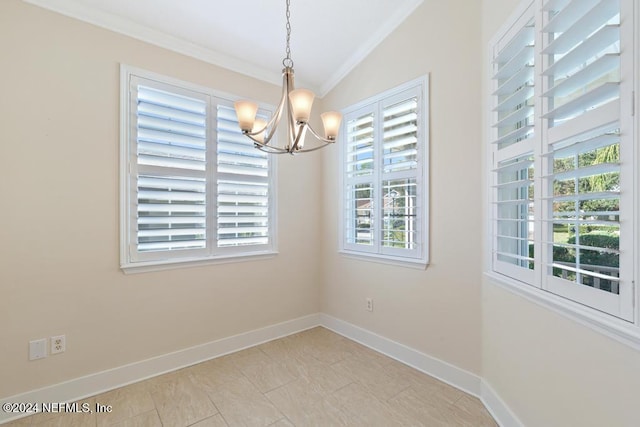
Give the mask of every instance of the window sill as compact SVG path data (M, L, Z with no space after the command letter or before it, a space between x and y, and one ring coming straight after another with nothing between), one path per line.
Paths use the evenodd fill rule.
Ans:
M132 263L122 263L120 267L125 274L133 274L184 268L240 262L246 262L267 259L275 257L278 253L277 251L265 251L263 252L256 252L241 254L232 254L207 258L183 259L179 259L155 261L148 261Z
M577 322L624 344L636 350L640 350L640 327L634 324L563 298L543 290L506 277L494 272L483 273L490 283L553 311L567 318Z
M339 253L348 258L377 263L404 267L416 269L425 270L428 265L428 260L424 259L417 259L396 257L392 256L368 253L345 250L339 250Z

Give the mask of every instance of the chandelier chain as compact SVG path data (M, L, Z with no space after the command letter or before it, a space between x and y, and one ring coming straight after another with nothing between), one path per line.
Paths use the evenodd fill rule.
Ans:
M290 13L290 0L286 0L286 28L287 32L286 39L286 56L282 62L285 67L293 68L294 63L291 58L290 39L291 34Z

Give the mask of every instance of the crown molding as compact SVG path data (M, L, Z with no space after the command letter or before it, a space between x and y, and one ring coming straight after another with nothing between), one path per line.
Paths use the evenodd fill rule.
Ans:
M319 92L319 96L323 97L336 86L354 69L381 43L421 5L424 0L414 0L406 4L406 7L399 8L374 32L370 36L363 45L352 54L321 86Z
M267 69L248 62L219 52L148 27L110 13L91 8L70 0L22 0L25 2L117 33L203 61L265 82L280 85L282 81L280 70Z
M92 8L71 0L22 0L25 2L117 33L209 63L271 84L280 85L282 78L280 70L265 68L237 58L145 26L119 16ZM341 81L359 64L415 10L425 0L411 0L405 7L397 9L384 24L374 31L362 46L358 49L320 86L305 84L322 98Z

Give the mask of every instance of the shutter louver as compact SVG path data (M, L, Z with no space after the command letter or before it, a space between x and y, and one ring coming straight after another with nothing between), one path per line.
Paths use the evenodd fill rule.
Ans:
M371 110L365 110L346 120L346 150L345 165L347 182L345 196L345 237L348 244L355 245L363 250L374 250L376 226L374 211L375 204L374 197L374 187L373 180L376 173L375 120L375 113Z
M251 141L241 133L234 109L220 104L217 111L217 166L218 170L217 191L217 247L234 247L254 245L265 245L269 243L269 159L267 154L256 149Z
M359 184L347 185L347 193L345 219L346 221L346 231L349 243L368 246L374 245L374 232L375 228L374 219L374 191L372 183L363 183Z
M533 252L534 244L533 232L534 228L534 184L533 168L534 162L533 155L526 156L498 163L497 168L494 172L496 176L494 207L494 262L496 269L503 272L512 270L516 267L527 270L533 270L534 266ZM525 274L521 270L518 274L521 276Z
M418 197L416 173L418 166L418 96L407 97L401 94L400 102L392 100L382 106L382 146L381 155L383 164L381 190L379 195L382 220L381 229L381 244L383 253L393 253L394 249L416 250L419 242L418 207Z
M553 256L548 266L553 276L615 294L619 294L620 240L621 236L620 215L620 138L618 124L614 124L553 144L552 159L552 174L546 178L553 184L553 194L550 198L553 216L549 221L553 237L548 244Z
M357 176L372 175L374 170L374 126L373 128L374 115L370 113L354 119L347 122L347 176L350 178Z
M547 66L543 71L549 82L549 87L543 95L547 101L546 112L543 117L549 119L549 128L571 124L582 124L576 119L584 114L618 101L619 97L620 58L619 0L574 0L565 4L562 8L549 10L550 18L542 31L548 35L549 42L542 52L548 56ZM585 123L588 127L577 128L573 133L577 134L608 124L589 121Z
M384 167L383 172L385 173L417 168L417 98L412 98L394 105L388 106L383 109L383 151L382 155Z
M403 179L401 180L393 180L383 181L382 191L383 195L382 207L383 215L382 240L382 246L391 248L416 249L418 242L417 205L417 184L416 179Z
M493 78L496 88L493 94L495 99L494 106L494 122L493 126L496 130L496 136L493 141L499 151L515 144L531 141L533 137L534 125L533 117L534 113L534 31L533 18L530 18L495 55L493 62L494 72Z
M137 251L141 253L194 249L206 248L206 142L207 102L137 84L137 182Z

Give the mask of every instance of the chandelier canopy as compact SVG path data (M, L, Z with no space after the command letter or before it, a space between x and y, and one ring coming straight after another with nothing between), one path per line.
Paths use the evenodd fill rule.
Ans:
M286 0L286 55L282 62L283 66L283 79L282 96L275 113L269 122L256 117L258 107L257 103L250 101L238 101L234 104L241 131L254 142L255 147L267 153L280 154L287 153L291 154L315 151L335 142L339 131L342 115L338 112L332 111L321 114L324 130L324 136L319 135L309 124L311 110L315 94L307 89L294 89L294 63L291 58L290 41L291 30L290 19L290 0ZM272 138L286 110L288 143L284 146L278 146L270 144ZM320 143L309 147L304 146L307 129Z

